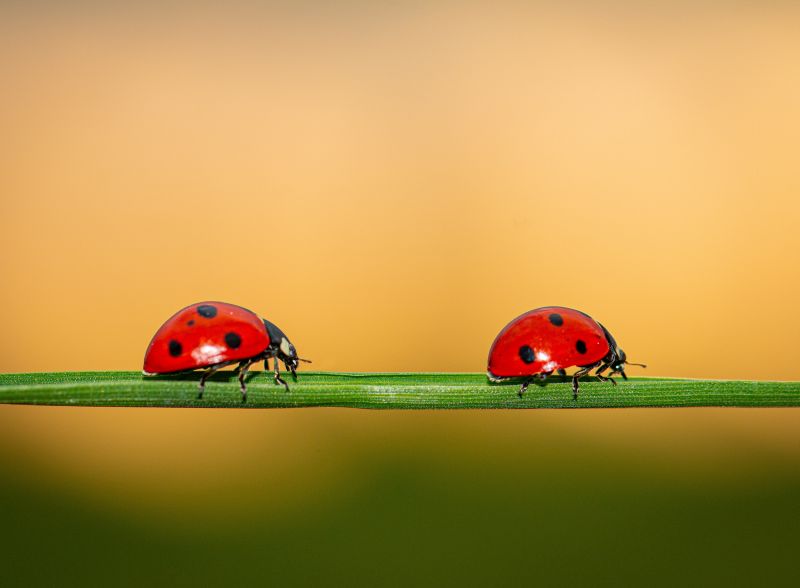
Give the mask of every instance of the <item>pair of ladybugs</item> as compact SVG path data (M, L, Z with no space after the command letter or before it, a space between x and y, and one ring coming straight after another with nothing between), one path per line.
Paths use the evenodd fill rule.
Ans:
M296 380L296 370L300 361L308 361L298 357L294 346L278 327L243 307L221 302L201 302L182 309L165 322L153 337L145 355L143 374L148 375L173 373L204 369L199 385L201 399L206 380L219 369L236 363L242 398L246 400L245 378L252 363L264 361L265 370L269 372L269 359L273 360L275 384L289 385L280 377L280 361ZM493 382L522 377L523 382L519 392L520 398L534 378L546 379L554 371L565 377L567 367L579 367L572 377L573 394L577 398L580 378L596 368L595 377L616 384L613 375L618 374L627 379L623 366L628 363L625 354L605 327L580 311L556 306L535 309L516 318L501 331L491 347L488 363L488 376Z

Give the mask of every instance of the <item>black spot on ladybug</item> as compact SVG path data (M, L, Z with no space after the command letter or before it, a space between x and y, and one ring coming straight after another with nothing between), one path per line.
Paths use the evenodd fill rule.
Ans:
M217 308L212 305L201 305L197 307L197 312L202 316L209 319L214 318L217 314Z
M527 364L533 363L535 360L535 355L534 350L529 346L525 345L520 347L519 351L519 355L523 362Z
M582 340L577 340L575 347L579 354L585 354L587 350L587 348L586 343Z
M560 314L556 313L553 313L548 316L550 322L555 326L560 327L562 326L564 322L563 318Z
M194 326L195 322L194 320L189 320L187 323L188 326Z
M169 349L170 356L176 357L180 356L182 352L182 345L178 341L174 340L170 340L168 345Z
M226 344L229 348L234 349L238 348L241 344L241 338L238 334L233 332L230 332L225 335L224 339Z

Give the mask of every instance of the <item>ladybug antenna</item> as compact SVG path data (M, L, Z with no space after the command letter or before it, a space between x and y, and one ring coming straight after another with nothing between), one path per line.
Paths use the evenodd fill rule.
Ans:
M629 362L630 361L625 361L625 364L630 365L641 367L646 369L647 365L639 363Z
M298 361L304 362L307 363L312 363L312 361L311 360L297 357L293 359L295 359Z

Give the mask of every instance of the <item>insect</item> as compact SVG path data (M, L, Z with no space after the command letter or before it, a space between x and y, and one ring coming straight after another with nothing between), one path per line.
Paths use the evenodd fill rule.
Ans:
M265 371L269 371L269 358L273 359L275 384L281 384L289 391L288 384L281 378L279 366L281 361L296 381L296 370L300 361L310 362L298 357L294 346L278 327L247 309L229 303L210 301L196 303L179 310L162 325L153 337L145 353L143 374L150 375L185 372L200 369L206 369L200 380L198 398L202 398L206 380L220 369L238 362L237 371L243 403L247 398L245 378L251 365L259 361L264 360Z
M629 362L626 355L606 328L581 311L563 307L552 306L534 309L514 319L500 331L491 347L488 360L488 376L491 381L502 381L511 378L525 378L518 393L521 398L535 377L544 380L554 372L566 377L566 368L574 366L580 368L571 376L574 399L578 397L579 379L597 367L595 378L617 385L613 377L617 373L627 380L623 365L646 366ZM608 375L603 374L610 369Z

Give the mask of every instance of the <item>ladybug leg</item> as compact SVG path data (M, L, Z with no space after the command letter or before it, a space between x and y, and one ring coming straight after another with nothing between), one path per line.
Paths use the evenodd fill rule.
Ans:
M532 378L527 378L527 379L523 381L521 386L518 392L518 395L521 399L531 382Z
M560 368L557 371L558 375L562 377L566 377L567 375L566 369Z
M288 386L284 380L280 376L279 366L278 359L272 355L274 363L274 380L276 385L281 384L285 386L287 391L289 390ZM264 363L265 371L270 371L269 362L269 356L264 358Z
M240 390L242 394L242 402L246 402L247 398L247 395L245 382L245 378L251 365L256 362L253 360L246 360L248 361L241 362L238 367L239 375L238 377L240 385Z
M203 374L200 380L199 385L199 389L198 400L203 398L205 388L205 384L206 380L220 369L226 365L226 363L222 363L214 366L209 367Z
M284 362L285 370L291 372L293 380L297 381L296 369L291 365L287 362Z
M616 387L616 381L610 376L605 376L601 373L610 368L610 364L602 364L594 374L601 382L611 382Z
M279 366L279 362L277 358L273 358L274 366L274 378L275 384L282 384L285 388L288 393L289 390L288 384L281 378L280 373ZM265 362L266 365L266 359Z
M573 398L577 402L579 388L579 384L578 380L590 372L596 365L591 366L582 368L573 374L572 380Z

